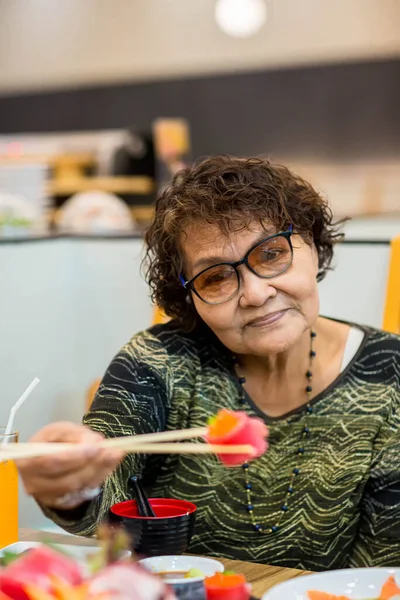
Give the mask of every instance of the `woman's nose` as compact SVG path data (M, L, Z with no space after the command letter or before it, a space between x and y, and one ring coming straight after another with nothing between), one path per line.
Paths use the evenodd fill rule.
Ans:
M248 269L247 268L245 273L240 273L239 305L243 308L246 308L250 306L262 306L270 299L276 296L276 289L271 284L271 280L260 278Z

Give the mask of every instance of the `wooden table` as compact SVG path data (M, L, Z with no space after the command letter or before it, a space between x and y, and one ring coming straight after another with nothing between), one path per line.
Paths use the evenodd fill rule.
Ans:
M252 584L252 592L254 596L258 598L270 588L277 584L290 579L310 573L311 572L254 563L224 559L217 559L222 562L227 570L231 570L245 575L247 581ZM93 546L93 539L55 533L51 534L31 529L21 529L19 539L22 541L39 541L44 538L49 542L72 545L89 546Z

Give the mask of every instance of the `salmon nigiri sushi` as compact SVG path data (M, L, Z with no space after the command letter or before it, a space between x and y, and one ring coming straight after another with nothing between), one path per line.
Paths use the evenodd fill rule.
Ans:
M265 424L260 418L254 417L249 417L244 411L232 411L225 409L221 409L217 414L209 420L208 427L208 433L206 437L207 442L211 444L226 445L249 445L253 448L250 454L224 454L218 455L222 463L226 466L236 466L255 459L265 453L268 447L267 439L268 435L268 430Z

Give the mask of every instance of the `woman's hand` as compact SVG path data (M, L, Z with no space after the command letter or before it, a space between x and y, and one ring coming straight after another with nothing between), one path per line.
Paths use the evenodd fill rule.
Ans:
M52 508L63 508L63 504L59 501L66 495L72 495L72 502L67 503L66 508L72 508L81 504L84 499L79 496L79 491L97 488L118 465L124 455L121 451L113 449L105 449L98 446L103 436L83 426L68 422L57 422L44 427L31 438L30 442L69 442L76 443L76 449L49 456L44 456L39 458L23 459L16 461L26 492L35 498L40 504Z

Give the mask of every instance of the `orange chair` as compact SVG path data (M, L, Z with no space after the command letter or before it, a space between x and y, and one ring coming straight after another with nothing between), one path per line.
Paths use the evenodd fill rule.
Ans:
M391 248L389 270L386 293L386 298L383 325L383 329L389 332L400 334L400 235L391 240Z
M154 307L153 316L153 320L152 325L160 324L168 322L170 318L166 316L162 310L157 306Z
M86 397L86 402L85 404L86 412L89 410L96 394L101 382L100 378L94 381L90 386L87 392Z

